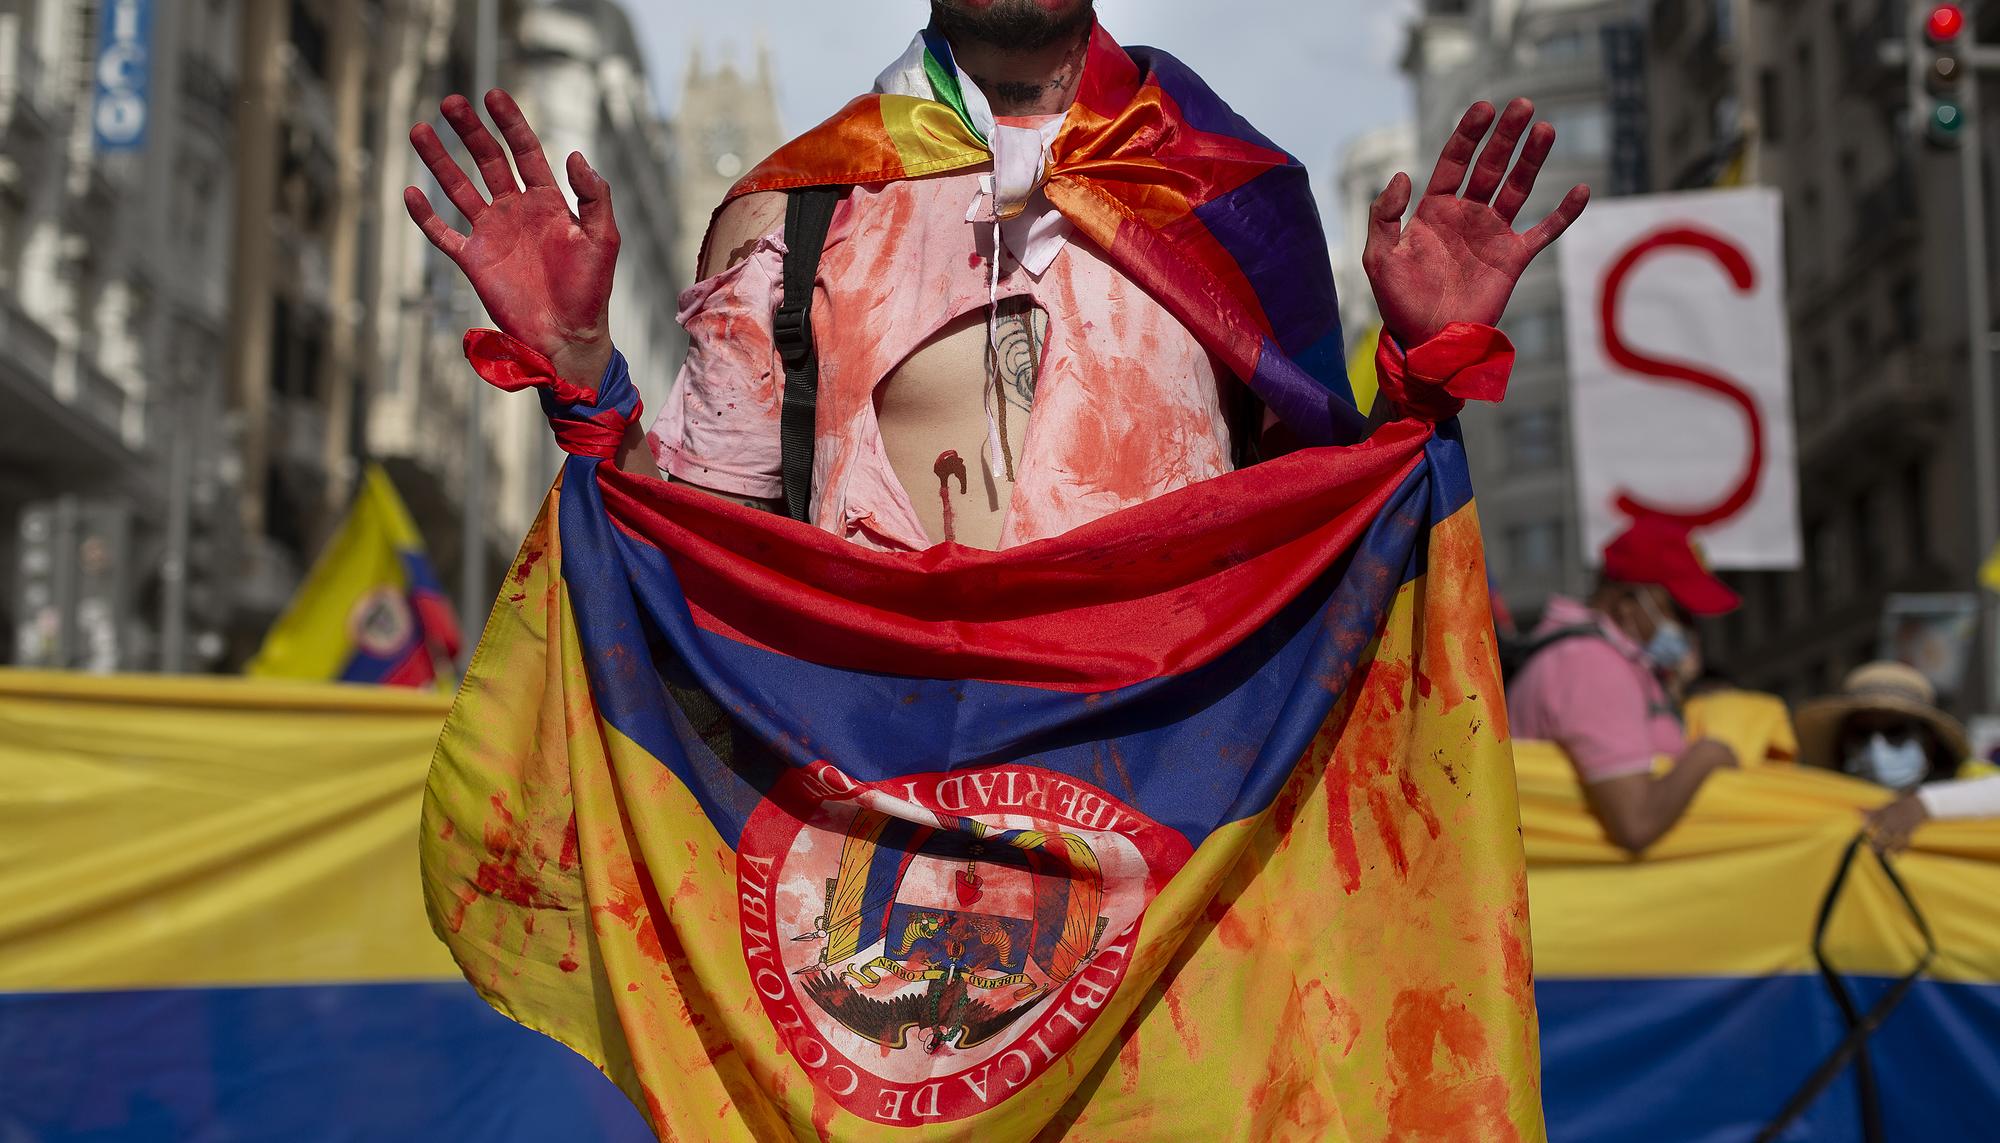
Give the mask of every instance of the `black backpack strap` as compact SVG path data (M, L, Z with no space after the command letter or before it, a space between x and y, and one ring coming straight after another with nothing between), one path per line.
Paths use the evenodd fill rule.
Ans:
M1606 638L1603 629L1593 623L1572 625L1558 628L1537 636L1502 638L1500 648L1500 654L1503 678L1509 681L1517 678L1535 656L1552 646L1571 639L1585 637Z
M789 192L784 235L787 249L783 258L783 297L774 314L774 340L785 374L781 416L782 479L788 515L802 521L809 519L816 424L818 361L810 318L815 282L833 212L843 192L838 187L808 187Z

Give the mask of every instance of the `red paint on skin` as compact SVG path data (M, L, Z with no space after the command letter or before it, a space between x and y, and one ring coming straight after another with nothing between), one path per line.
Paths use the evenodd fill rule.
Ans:
M438 832L438 836L443 840L450 840L455 834L455 823L451 820L447 819L443 823Z
M950 489L950 479L954 476L958 478L960 495L968 491L968 471L965 462L955 450L944 450L934 463L934 473L940 480L939 486L945 543L955 542L954 512Z
M1432 684L1429 676L1419 669L1415 674L1415 682L1418 694L1423 698L1427 699L1431 697L1432 691Z

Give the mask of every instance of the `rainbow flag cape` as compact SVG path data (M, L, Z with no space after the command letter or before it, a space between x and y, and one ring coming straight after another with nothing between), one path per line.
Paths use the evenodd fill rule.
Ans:
M869 552L803 525L619 470L577 443L494 608L433 760L422 829L424 889L432 923L475 988L502 1013L571 1045L621 1086L664 1139L873 1138L1542 1139L1524 863L1479 532L1456 429L1405 419L1350 445L1315 447L1187 488L1056 537L995 554L946 544L915 555ZM1100 32L1048 181L1057 203L1307 433L1325 439L1363 426L1313 348L1339 332L1302 174L1165 55L1123 51ZM904 177L970 162L976 141L949 102L866 97L750 175L746 187ZM620 358L596 391L549 385L542 396L564 440L611 439L636 399Z
M245 671L252 676L422 687L439 684L438 661L451 664L461 649L460 629L426 554L422 538L394 486L379 465L368 465L353 507Z

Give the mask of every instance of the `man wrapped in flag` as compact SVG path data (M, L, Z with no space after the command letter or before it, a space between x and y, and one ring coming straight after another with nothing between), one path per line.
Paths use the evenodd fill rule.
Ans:
M1541 1138L1524 872L1479 533L1453 419L1464 400L1500 398L1512 351L1493 328L1521 271L1584 207L1582 187L1525 235L1512 228L1554 138L1525 102L1469 110L1407 226L1410 180L1398 175L1378 202L1366 260L1385 321L1374 423L1350 403L1327 257L1303 170L1166 53L1118 46L1082 0L936 0L931 24L867 94L751 171L716 214L697 285L682 297L690 360L650 438L604 317L618 242L608 187L577 153L568 158L574 216L519 109L500 91L486 97L506 150L460 97L443 108L483 175L480 192L421 125L412 139L472 231L455 232L412 187L411 215L471 279L501 330L467 334L474 368L504 389L536 388L570 459L515 564L438 747L424 818L424 876L435 928L491 1004L595 1060L668 1138ZM802 188L833 188L839 202L817 232Z

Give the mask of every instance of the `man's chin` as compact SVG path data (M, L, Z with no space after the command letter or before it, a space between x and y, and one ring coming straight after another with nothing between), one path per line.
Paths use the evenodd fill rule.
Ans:
M1094 20L1094 0L932 0L932 25L949 38L959 42L973 41L1008 50L1033 51L1079 38Z

